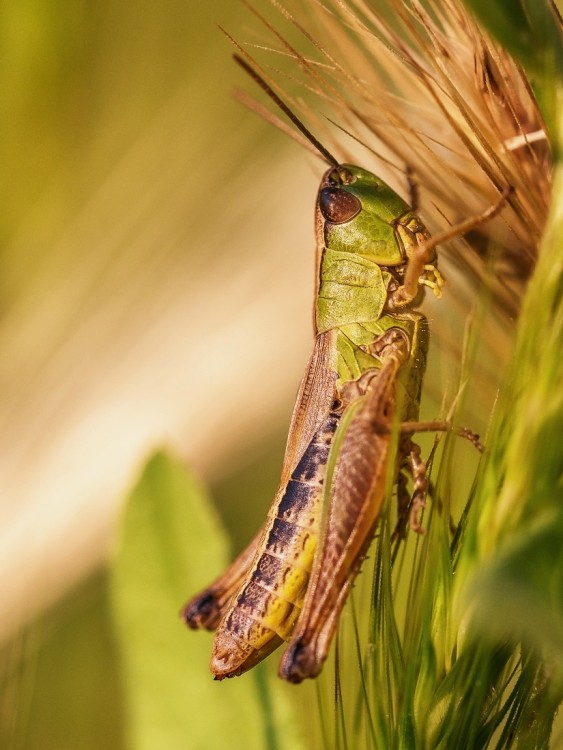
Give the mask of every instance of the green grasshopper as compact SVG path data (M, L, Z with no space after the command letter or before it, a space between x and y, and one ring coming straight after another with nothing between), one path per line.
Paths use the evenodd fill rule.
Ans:
M315 212L317 251L314 348L301 383L290 426L280 482L266 522L256 538L223 575L185 605L181 615L191 628L216 629L211 665L216 680L240 675L257 664L284 641L289 642L279 668L280 677L295 683L320 674L343 607L375 531L385 497L389 472L395 481L409 460L414 482L413 507L421 508L426 487L425 470L418 447L409 439L418 411L427 347L427 322L416 308L425 285L440 297L443 281L433 262L437 238L431 238L413 209L379 178L358 166L339 163L302 124L264 80L240 57L236 61L253 77L331 165L321 180ZM412 423L407 432L396 429L397 423Z

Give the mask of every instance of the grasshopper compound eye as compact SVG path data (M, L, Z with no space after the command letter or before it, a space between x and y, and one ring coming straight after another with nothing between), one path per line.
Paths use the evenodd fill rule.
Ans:
M337 187L327 187L320 190L319 201L319 205L321 213L326 220L334 224L341 224L349 221L357 215L362 209L362 204L358 198L345 190Z

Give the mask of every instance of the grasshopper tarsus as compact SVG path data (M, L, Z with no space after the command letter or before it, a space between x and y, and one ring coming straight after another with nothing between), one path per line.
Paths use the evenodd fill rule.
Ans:
M481 453L483 453L485 449L483 444L480 439L480 435L465 427L460 427L456 429L459 436L466 439Z

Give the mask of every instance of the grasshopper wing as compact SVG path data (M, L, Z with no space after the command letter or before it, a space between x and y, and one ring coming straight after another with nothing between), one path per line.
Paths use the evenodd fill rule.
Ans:
M285 484L310 443L315 433L331 408L335 398L337 373L336 368L335 333L329 331L316 336L314 347L299 389L291 420L283 463L280 485Z
M187 602L180 614L189 627L213 630L229 610L232 598L247 586L272 526L277 507L285 499L286 506L292 493L287 491L288 485L296 469L330 411L335 397L336 372L335 371L333 333L329 332L317 336L312 354L300 386L296 404L294 408L285 452L281 479L270 514L270 518L248 546L221 576ZM306 506L321 504L321 499L311 497ZM307 507L302 507L302 512L307 513Z
M280 665L280 676L292 682L299 682L308 677L314 677L319 673L326 658L339 616L373 535L384 500L392 446L392 427L395 410L395 394L396 378L400 363L395 357L388 357L383 361L381 369L368 371L362 378L365 394L351 401L343 415L332 446L325 490L324 522L302 611Z

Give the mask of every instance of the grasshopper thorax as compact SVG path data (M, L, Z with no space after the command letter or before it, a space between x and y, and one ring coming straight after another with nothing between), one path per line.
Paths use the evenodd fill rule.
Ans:
M413 213L408 204L384 182L372 173L354 165L344 164L328 170L323 176L319 190L317 206L324 223L324 246L338 251L354 253L367 258L382 266L395 266L403 264L407 259L406 249L398 237L397 229L408 222Z

